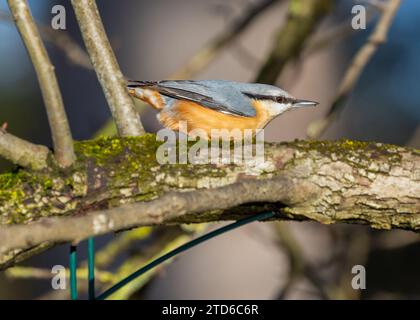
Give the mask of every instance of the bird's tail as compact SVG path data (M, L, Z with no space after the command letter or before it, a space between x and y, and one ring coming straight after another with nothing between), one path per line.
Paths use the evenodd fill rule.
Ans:
M127 88L148 88L152 88L158 83L155 81L145 81L131 80L127 79L127 85L126 83Z

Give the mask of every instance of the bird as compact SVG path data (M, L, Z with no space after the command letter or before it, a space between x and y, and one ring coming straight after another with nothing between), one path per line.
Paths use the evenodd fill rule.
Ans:
M293 109L317 106L318 102L307 100L297 99L282 89L272 85L253 83L247 83L223 80L173 80L147 81L127 80L127 88L131 96L145 102L159 111L157 118L164 127L187 134L196 129L201 129L207 134L207 139L211 139L211 133L213 129L222 129L233 130L238 129L242 132L247 129L255 130L262 129L273 119L287 111ZM188 126L179 126L183 120Z

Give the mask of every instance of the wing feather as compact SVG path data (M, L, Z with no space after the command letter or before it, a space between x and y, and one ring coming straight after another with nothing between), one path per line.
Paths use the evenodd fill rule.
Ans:
M157 91L161 94L175 99L195 102L203 106L219 112L240 116L250 117L254 117L256 113L248 98L229 81L213 80L194 81L184 80L166 80L162 81L129 81L128 87L143 87L152 89Z

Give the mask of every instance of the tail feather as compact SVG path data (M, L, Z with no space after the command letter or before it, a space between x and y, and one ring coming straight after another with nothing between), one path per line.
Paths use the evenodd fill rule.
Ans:
M129 88L135 88L139 87L152 88L157 85L157 82L155 81L147 81L129 80L128 78L126 86Z

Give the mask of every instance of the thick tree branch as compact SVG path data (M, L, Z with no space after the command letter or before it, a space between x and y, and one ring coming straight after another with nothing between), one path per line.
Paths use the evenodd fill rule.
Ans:
M21 171L14 178L9 175L0 176L0 225L1 250L4 254L0 260L3 265L11 262L19 252L45 242L80 240L92 235L144 225L202 222L237 219L244 216L268 210L278 211L278 219L304 220L309 219L324 223L347 222L368 224L379 229L401 228L418 232L420 228L420 154L417 150L389 145L348 141L330 142L312 142L298 141L291 143L265 144L265 163L250 161L235 165L214 165L172 164L160 165L156 160L156 151L162 143L156 142L154 134L137 138L106 138L76 144L78 160L75 171L67 173L51 168L46 171L31 172Z
M52 65L37 28L33 20L26 0L8 0L11 13L34 66L38 79L43 97L46 109L51 130L54 147L54 154L57 161L62 167L66 167L72 164L74 160L73 142L59 87L55 74L53 65Z
M47 159L49 152L48 148L44 146L40 145L33 144L17 137L0 129L0 155L10 161L23 167L38 170L45 168L47 165Z
M138 136L144 134L144 130L139 117L135 109L133 101L129 96L125 86L125 80L121 72L114 54L107 38L99 13L95 0L72 0L72 4L76 15L86 47L97 75L98 79L101 84L119 132L120 136Z
M19 248L32 247L47 241L59 242L64 241L80 241L92 235L101 235L111 231L131 228L137 226L145 226L169 223L178 218L181 222L184 215L216 210L224 210L244 203L255 202L275 202L287 199L286 190L291 187L286 179L259 180L242 181L231 185L213 189L206 189L184 192L172 192L164 195L158 199L143 203L127 205L105 211L97 211L81 217L50 218L46 224L46 220L26 225L17 225L0 228L0 237L2 241L0 247L0 254Z
M382 15L377 24L374 30L366 42L355 55L348 68L339 86L338 91L324 119L316 121L309 126L307 134L311 138L315 138L320 137L330 124L338 115L339 111L343 108L348 96L360 77L364 69L380 45L386 41L389 28L391 27L393 20L402 0L388 0L387 5L383 7Z
M328 11L331 6L331 0L315 0L309 1L295 0L291 0L289 6L287 21L276 37L275 42L267 60L257 75L255 82L261 83L274 84L286 63L297 56L301 51L307 39L313 32L318 24Z

